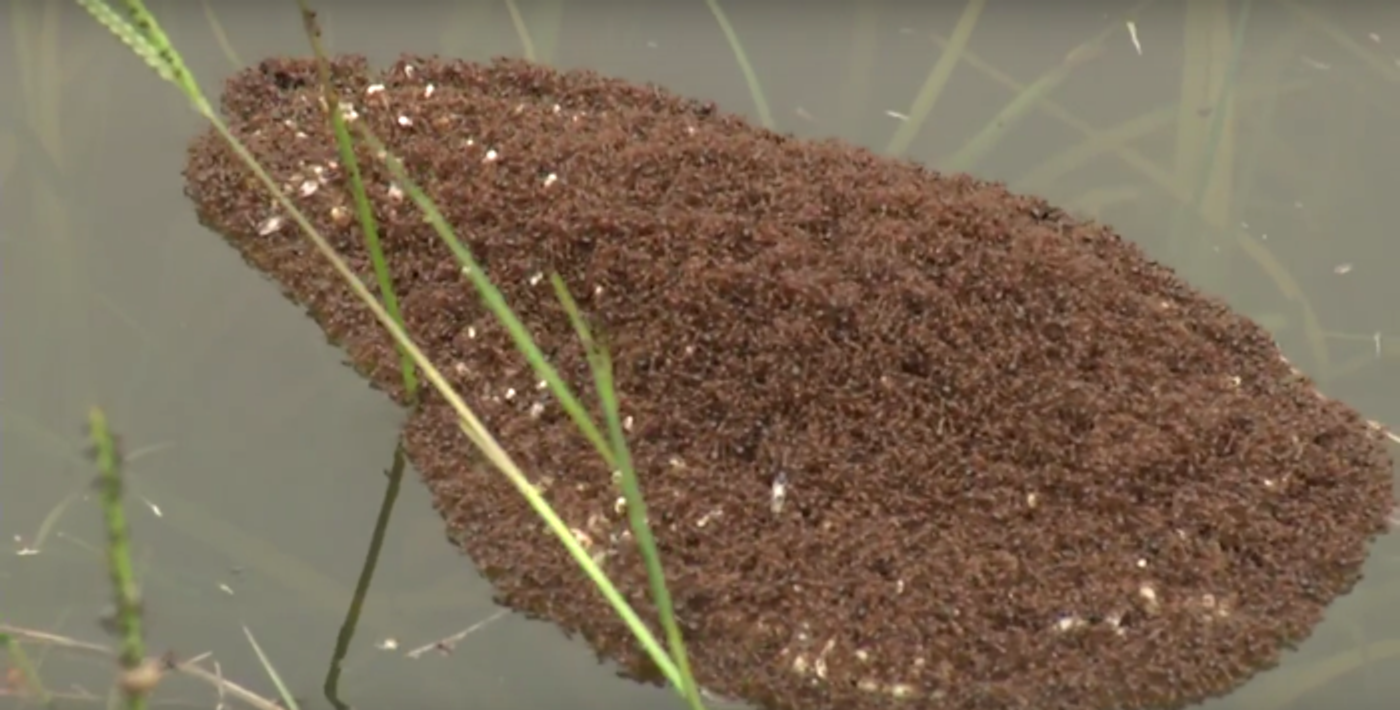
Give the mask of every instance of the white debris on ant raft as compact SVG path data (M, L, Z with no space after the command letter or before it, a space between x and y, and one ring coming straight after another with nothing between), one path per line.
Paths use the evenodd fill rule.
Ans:
M348 103L341 103L339 106L342 117L346 122L352 122L358 119L359 115L354 106Z
M625 417L622 421L622 427L626 432L631 432L633 427L634 421L633 417L629 415Z
M504 399L508 400L512 400L516 395L516 390L513 388L508 388L504 394Z
M404 199L404 190L395 183L390 183L387 192L388 197L392 202L399 203Z
M386 87L382 84L372 84L366 88L365 92L368 97L385 91Z
M716 508L709 511L703 515L696 521L695 526L698 528L704 528L712 521L722 516L723 512L722 508Z
M320 184L318 181L309 179L302 182L298 190L299 197L309 197L318 191Z
M531 405L528 413L531 418L538 418L543 414L545 407L543 403L537 402Z
M497 151L489 148L483 159L483 163L491 163L496 161L499 157Z
M528 282L530 286L537 286L543 279L545 275L541 272L537 272L529 277Z
M399 115L396 120L397 124L402 127L412 127L414 124L412 118L406 115Z
M554 184L559 179L555 173L549 173L544 180L544 186L548 187Z
M280 230L284 223L284 218L280 216L273 216L263 221L258 227L258 232L259 236L269 236Z
M770 506L773 514L777 514L781 513L786 498L787 490L787 478L785 473L781 472L775 477L771 487Z
M435 91L435 88L433 84L429 83L424 88L423 96L425 99L431 97Z
M396 650L399 646L399 642L391 637L382 640L375 644L378 650Z

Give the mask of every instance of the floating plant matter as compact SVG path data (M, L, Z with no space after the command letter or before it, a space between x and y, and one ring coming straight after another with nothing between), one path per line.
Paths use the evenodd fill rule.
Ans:
M635 461L699 681L717 691L773 708L1122 709L1177 706L1231 690L1309 634L1329 602L1349 590L1391 507L1391 463L1381 433L1291 368L1265 330L1188 286L1107 227L1076 221L1043 201L962 175L944 175L835 142L797 141L657 88L510 61L481 65L409 57L376 74L359 58L338 58L332 67L351 118L369 124L425 188L576 391L591 390L586 358L545 276L558 272L608 342ZM428 225L372 155L361 159L409 331L542 489L635 606L649 611L646 579L608 470L544 391ZM455 541L491 578L504 604L558 623L640 677L654 677L627 630L502 476L478 464L450 409L430 395L405 427L404 441ZM186 175L200 218L301 304L376 385L402 400L394 345L212 132L195 141ZM230 79L222 103L229 124L367 279L371 270L308 61L273 58Z

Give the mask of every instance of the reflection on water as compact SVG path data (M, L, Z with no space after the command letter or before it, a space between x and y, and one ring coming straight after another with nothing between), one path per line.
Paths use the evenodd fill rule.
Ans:
M20 554L0 556L5 621L82 638L100 638L97 619L108 598L98 556L102 533L85 487L90 477L78 425L89 403L102 403L132 452L133 510L154 647L186 654L214 651L228 677L268 690L239 626L247 624L308 708L328 706L319 688L369 543L402 414L340 363L315 326L196 222L180 188L185 144L202 126L180 99L82 14L35 0L14 0L0 76L0 308L4 356L0 378L0 530ZM1116 21L1128 4L1071 5L1040 11L992 3L907 153L912 158L973 169L1104 219L1273 329L1285 350L1329 392L1383 421L1400 422L1400 328L1389 305L1399 293L1385 270L1400 248L1389 238L1394 141L1400 24L1371 11L1267 3L1250 15L1238 65L1231 67L1235 8L1208 1L1156 3L1136 16L1133 41ZM342 698L358 707L443 703L466 697L483 706L656 708L674 702L667 692L620 681L548 626L507 617L462 640L452 656L403 654L493 615L489 589L445 541L424 490L411 479L400 495L362 620L343 669ZM729 8L776 124L804 136L838 136L882 150L916 111L914 98L953 32L958 10L921 11L890 3L786 13L772 3ZM700 2L608 4L584 12L540 0L517 3L536 56L669 87L759 118L749 87L709 10ZM1364 582L1286 664L1212 707L1269 708L1378 702L1400 691L1384 669L1400 655L1400 624L1390 610L1400 599L1400 549L1390 537L1377 545ZM511 11L501 2L463 2L399 13L390 4L326 8L333 47L387 61L400 51L521 55ZM294 11L226 3L209 14L185 4L154 8L210 90L240 62L305 49ZM103 669L54 661L43 669L54 685L103 683ZM1042 99L1026 112L1010 101L1025 90ZM186 704L205 703L202 689L181 688ZM1098 47L1084 44L1107 28L1115 31Z

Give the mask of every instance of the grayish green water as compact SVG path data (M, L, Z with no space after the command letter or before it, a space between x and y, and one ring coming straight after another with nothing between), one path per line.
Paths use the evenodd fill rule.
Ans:
M103 405L133 454L133 523L144 570L152 647L186 656L212 650L228 678L272 694L239 627L246 623L308 708L330 707L320 688L367 547L402 413L348 370L311 322L194 219L179 177L187 141L204 127L181 99L87 17L71 7L46 15L39 0L13 0L26 11L0 19L0 528L0 622L103 641L97 621L109 595L98 556L102 537L97 508L87 498L80 424L90 403ZM1236 93L1232 192L1209 217L1178 221L1171 194L1184 61L1183 3L1161 1L1135 19L1141 55L1120 23L1129 3L991 3L970 42L977 60L961 63L909 154L937 165L968 142L1013 97L1006 80L1028 84L1106 26L1120 29L1051 96L1053 107L1028 114L975 169L979 175L1032 185L1054 200L1092 212L1275 329L1285 350L1331 393L1383 422L1400 423L1400 328L1393 198L1400 159L1400 13L1357 3L1342 9L1315 2L1306 17L1280 1L1254 3ZM407 659L403 653L492 616L489 589L446 542L421 484L409 479L399 500L361 624L344 667L340 697L357 708L417 706L679 708L669 693L620 680L550 626L506 616L464 640L453 655ZM781 128L807 136L838 136L881 149L941 52L929 32L951 35L959 8L917 9L914 3L866 3L863 10L732 2L729 9ZM566 3L554 63L649 81L756 116L743 76L704 1ZM1332 606L1327 623L1279 670L1264 675L1213 708L1381 707L1400 695L1399 543L1391 536L1378 544L1359 590ZM332 46L383 62L404 51L479 57L522 53L505 5L493 1L447 4L347 4L324 8ZM306 49L292 3L224 3L212 9L244 62ZM211 94L233 69L198 3L168 2L152 6ZM53 688L104 689L105 668L56 651L42 669ZM1046 172L1047 159L1095 141L1108 151L1064 173ZM1155 111L1161 120L1129 142L1091 137ZM213 707L214 695L198 685L175 684L166 697L188 707ZM521 0L519 5L546 50L547 2ZM1190 98L1184 116L1208 126L1220 107L1209 95ZM1213 219L1221 236L1200 240Z

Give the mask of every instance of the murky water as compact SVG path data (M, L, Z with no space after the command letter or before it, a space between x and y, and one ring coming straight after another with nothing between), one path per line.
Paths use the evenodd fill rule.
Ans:
M108 592L100 563L101 527L87 492L80 425L88 404L103 404L132 454L134 524L155 650L216 654L225 676L271 694L240 627L247 625L307 707L331 707L321 687L381 502L402 413L348 370L312 323L195 221L180 180L186 141L203 127L181 98L85 16L67 5L15 0L24 11L6 16L0 61L0 491L0 621L96 641ZM1102 218L1274 329L1286 351L1331 393L1379 420L1400 423L1400 328L1392 204L1400 147L1393 137L1400 111L1400 15L1380 9L1255 3L1231 101L1182 72L1197 64L1230 60L1184 41L1185 3L1162 1L1137 15L1132 36L1120 22L1129 3L1073 4L1042 10L992 2L947 87L907 154L938 165L971 160L964 149L1019 92L1104 28L1117 28L1098 52L1077 52L1070 75L1034 112L1002 116L1000 142L970 167ZM426 706L655 708L677 706L668 692L619 681L584 648L546 625L506 616L461 641L454 654L408 659L404 653L494 615L488 587L445 541L423 490L410 476L398 501L360 626L342 668L338 697L356 707ZM852 10L782 11L773 3L728 8L779 127L802 135L837 136L882 149L898 130L959 12L872 1ZM539 57L669 87L759 117L737 62L705 2L608 3L551 14L552 2L518 2ZM1393 536L1377 545L1364 582L1286 664L1212 707L1239 708L1381 705L1400 694L1400 615L1400 547ZM463 2L438 5L343 4L324 17L335 50L366 53L379 63L403 51L479 57L523 53L505 3ZM214 7L226 46L198 3L162 3L152 7L211 93L239 61L305 50L294 6L227 3ZM42 668L53 687L102 692L106 669L56 651ZM1178 159L1178 146L1213 144L1216 181L1198 193L1200 165ZM169 698L189 706L213 706L207 689L179 686ZM1239 11L1196 2L1197 22ZM1201 205L1196 217L1183 217L1172 194Z

